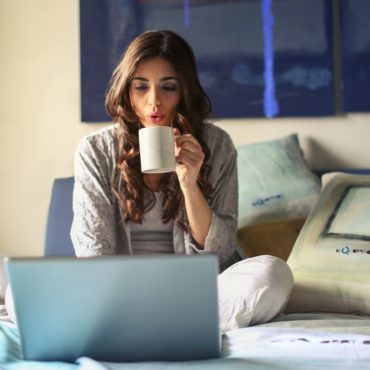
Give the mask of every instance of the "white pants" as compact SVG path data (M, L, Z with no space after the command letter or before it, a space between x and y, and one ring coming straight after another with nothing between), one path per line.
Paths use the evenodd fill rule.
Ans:
M272 319L277 315L282 312L289 299L293 286L293 276L291 270L284 260L272 256L265 255L243 260L229 267L218 276L218 290L219 308L220 328L223 333L230 330L266 322Z

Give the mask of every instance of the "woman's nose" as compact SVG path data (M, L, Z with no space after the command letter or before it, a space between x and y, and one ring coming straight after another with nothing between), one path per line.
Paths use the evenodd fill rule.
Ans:
M157 89L153 88L150 92L149 102L151 106L155 107L160 105L161 104L160 100L159 91L158 93Z

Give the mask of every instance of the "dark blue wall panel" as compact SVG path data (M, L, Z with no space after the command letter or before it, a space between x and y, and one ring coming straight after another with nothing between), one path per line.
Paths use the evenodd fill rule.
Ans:
M370 0L342 0L341 5L342 15L342 61L343 83L343 107L345 112L353 112L370 111Z
M217 117L264 117L264 70L264 37L261 11L263 0L227 1L187 0L80 0L81 34L81 82L82 120L86 122L106 121L108 118L104 110L104 98L108 81L113 70L125 48L135 36L146 30L155 29L170 29L182 35L192 46L197 58L201 82L211 99ZM333 97L331 0L273 0L270 10L273 16L274 77L275 95L279 110L278 116L316 116L333 114Z

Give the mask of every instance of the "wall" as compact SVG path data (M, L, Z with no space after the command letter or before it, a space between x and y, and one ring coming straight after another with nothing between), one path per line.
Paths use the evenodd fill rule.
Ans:
M55 177L65 177L73 174L73 154L80 137L104 125L88 125L80 122L79 73L79 25L78 0L0 0L0 47L1 53L0 84L0 174L1 178L0 199L0 254L15 255L41 255L43 251L46 218L52 182ZM312 119L244 120L221 121L217 123L230 133L236 145L274 138L293 132L298 133L309 164L313 167L370 167L370 160L368 139L370 135L370 115L363 114L343 117Z

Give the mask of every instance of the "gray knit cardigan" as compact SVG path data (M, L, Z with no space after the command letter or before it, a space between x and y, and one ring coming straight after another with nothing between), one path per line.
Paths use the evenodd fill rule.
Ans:
M114 142L114 125L110 125L83 138L80 142L75 155L75 182L73 198L73 207L74 217L71 232L71 236L77 257L123 254L132 254L129 225L122 221L122 216L116 199L112 193L111 187L117 156L117 152ZM220 264L225 263L232 255L235 250L238 208L237 157L235 148L228 134L220 128L210 123L206 123L204 130L204 139L211 153L209 161L210 169L208 179L214 190L209 203L212 211L212 218L204 249L199 249L192 240L191 236L175 223L173 231L174 254L214 253L218 255Z

